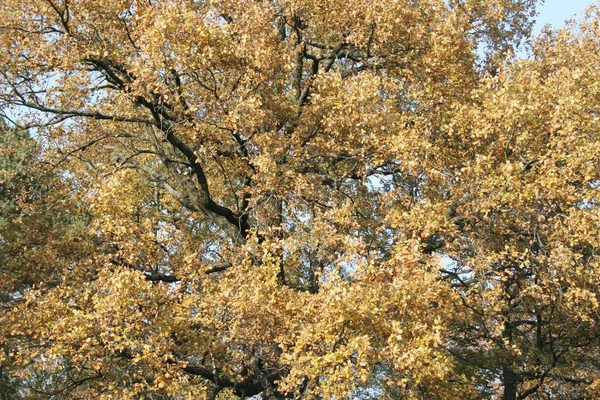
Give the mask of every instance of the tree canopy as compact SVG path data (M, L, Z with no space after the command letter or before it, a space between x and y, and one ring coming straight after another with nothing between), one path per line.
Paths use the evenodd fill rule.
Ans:
M259 395L265 399L575 399L600 397L600 9L591 7L580 21L531 39L535 0L387 0L351 2L336 0L0 0L0 108L5 119L0 131L0 398L235 399ZM518 44L532 42L529 58L513 57Z

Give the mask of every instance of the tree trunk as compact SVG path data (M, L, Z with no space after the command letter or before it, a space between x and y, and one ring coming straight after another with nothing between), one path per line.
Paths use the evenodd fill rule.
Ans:
M503 400L517 400L517 391L518 377L509 366L504 366L502 372L502 377L504 389Z

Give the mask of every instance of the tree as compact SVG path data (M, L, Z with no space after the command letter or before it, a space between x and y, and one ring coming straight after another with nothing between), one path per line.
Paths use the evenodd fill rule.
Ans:
M0 104L21 120L18 130L28 129L37 142L36 159L26 170L46 188L39 198L24 197L11 225L24 234L8 240L17 253L6 253L1 272L19 285L8 289L0 326L3 348L2 365L30 397L177 398L217 397L310 398L578 398L598 395L598 282L600 150L597 71L600 65L598 14L593 8L580 26L540 37L529 60L511 59L515 46L529 35L535 2L526 0L381 1L351 4L339 1L269 1L119 0L104 4L82 0L0 1L0 46L9 57L0 62ZM28 279L12 279L27 270Z
M444 272L459 289L463 304L471 311L454 332L451 351L471 366L492 374L503 382L505 398L548 397L553 398L592 398L598 396L598 284L595 277L598 266L598 198L600 163L598 140L598 100L596 72L599 65L598 9L591 9L581 24L556 33L548 32L538 39L532 59L518 61L482 86L476 97L481 101L459 111L450 125L453 136L470 141L461 146L475 157L464 154L462 160L470 160L461 168L459 180L452 187L453 197L461 199L452 204L451 213L459 232L444 240L444 253L452 259L453 269Z
M91 245L79 240L85 231L85 216L78 211L79 204L68 198L71 189L68 179L48 170L42 174L36 174L35 165L40 156L40 148L27 130L16 129L3 122L0 133L0 236L0 302L3 313L8 312L24 301L31 286L42 283L48 287L54 287L58 285L62 276L61 269L66 268L84 252L92 249ZM60 393L72 384L68 370L54 375L48 368L30 369L27 378L11 375L13 365L9 357L0 368L0 399L30 398L29 394L37 397L42 393ZM13 355L17 349L7 345L3 350L4 357ZM32 341L24 338L18 346L32 345ZM11 325L4 327L10 329Z

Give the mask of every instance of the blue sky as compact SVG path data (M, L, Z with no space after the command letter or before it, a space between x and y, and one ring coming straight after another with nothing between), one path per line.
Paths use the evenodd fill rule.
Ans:
M556 28L557 28L563 25L565 20L570 18L575 14L579 14L589 6L599 2L592 0L546 0L544 4L538 7L538 11L539 13L536 19L535 32L539 32L544 25L549 24Z

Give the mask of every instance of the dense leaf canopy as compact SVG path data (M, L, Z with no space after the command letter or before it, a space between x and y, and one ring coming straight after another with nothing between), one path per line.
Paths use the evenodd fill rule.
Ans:
M243 398L362 399L575 399L600 397L600 10L592 7L578 24L535 38L529 58L513 58L517 44L529 40L535 0L387 0L350 2L337 0L0 0L0 107L4 115L0 139L0 398L213 399Z

